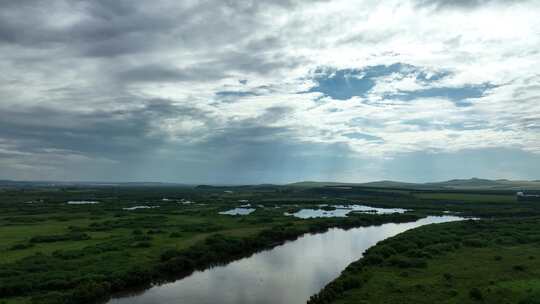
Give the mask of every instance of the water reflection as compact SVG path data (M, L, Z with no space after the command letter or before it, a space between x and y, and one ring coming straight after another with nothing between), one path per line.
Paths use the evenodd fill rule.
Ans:
M101 202L95 201L68 201L67 204L70 205L76 205L93 204L98 204Z
M365 250L380 241L409 229L428 224L460 220L464 218L452 216L443 216L439 217L428 217L412 223L392 224L351 229L350 230L332 229L324 233L303 236L294 241L288 242L271 250L261 252L249 257L231 263L225 266L216 267L205 271L196 272L187 278L171 283L153 287L139 295L110 300L109 304L154 304L158 303L209 304L219 303L224 304L286 304L305 303L310 296L316 293L339 274L348 264L360 258Z
M248 215L251 213L255 211L255 209L253 208L235 208L227 211L219 212L219 214L226 215Z
M334 210L316 209L302 209L294 213L285 213L285 215L291 215L295 217L305 219L309 218L326 217L346 217L348 213L355 212L381 214L402 213L406 212L406 209L398 208L379 208L362 205L350 205L346 206L342 205L333 205Z

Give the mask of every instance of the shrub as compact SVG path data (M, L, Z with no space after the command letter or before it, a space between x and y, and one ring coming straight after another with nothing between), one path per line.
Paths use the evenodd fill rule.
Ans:
M107 294L109 288L108 284L102 283L98 283L92 281L81 284L77 287L73 292L71 296L71 303L86 303L94 301L98 299L104 298Z
M382 263L383 259L382 257L376 254L370 254L364 258L364 262L368 265L378 265Z
M90 239L90 236L85 233L75 232L70 233L61 235L45 235L32 237L30 240L31 243L46 243L64 241L69 241L67 240L74 241L86 240Z
M527 295L526 297L519 301L519 304L540 304L540 294L538 293L534 293L530 295Z
M52 255L55 257L65 260L67 260L79 258L85 255L85 252L81 250L56 250L58 251L54 251Z
M160 256L160 260L162 261L166 261L171 259L181 254L181 252L176 249L172 248L168 249L166 249Z
M469 291L469 295L471 299L479 301L483 300L483 296L481 291L477 288L473 288Z
M14 245L9 249L12 250L22 250L33 247L34 245L35 244L28 243L26 244L18 244Z
M147 241L142 241L140 242L136 242L131 245L131 247L136 248L147 248L151 247L151 243Z
M483 241L479 239L467 239L463 241L463 244L466 246L479 248L481 247L485 247L486 245L487 244Z
M40 295L34 296L31 299L31 303L34 304L54 304L65 303L66 299L65 300L65 295L59 292L51 292L44 295Z
M391 257L388 261L388 265L395 266L401 268L422 268L427 266L427 265L426 261L422 259L412 258L407 258L395 256L396 257Z

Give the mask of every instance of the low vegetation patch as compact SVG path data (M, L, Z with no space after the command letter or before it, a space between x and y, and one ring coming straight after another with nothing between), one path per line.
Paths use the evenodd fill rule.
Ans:
M367 251L362 259L350 265L339 278L327 285L321 292L310 299L309 304L330 303L522 303L531 303L532 295L540 293L540 286L537 279L540 275L540 264L535 257L540 254L540 220L536 218L517 220L489 220L456 222L425 226L411 230L381 242Z
M217 265L276 245L305 233L317 233L333 227L349 228L382 224L390 222L411 222L428 215L453 214L493 218L520 218L540 215L540 207L536 204L511 202L512 192L480 193L449 193L358 187L295 187L266 185L234 187L83 187L5 188L0 193L0 304L57 303L93 303L115 292L181 277L195 270ZM429 282L414 279L422 271L431 272L433 261L448 252L457 253L464 248L489 252L484 258L498 265L503 265L508 277L516 276L528 283L526 275L534 274L537 252L529 251L523 259L516 259L502 250L493 251L494 244L500 248L530 245L536 228L532 227L530 233L504 228L491 235L488 229L476 234L462 234L458 231L440 235L428 233L375 247L364 259L369 267L397 271L378 284L394 290L404 290L400 284L404 279L415 283L411 287L419 292L431 289ZM402 208L415 211L402 214L375 215L352 212L345 218L300 219L283 215L289 210L356 203L365 204L374 207ZM371 281L359 278L357 273L351 273L337 284L333 292L337 295L348 290L358 290ZM461 287L444 285L446 292L454 297L472 300L469 294L471 287L479 288L485 302L491 294L482 286ZM225 216L217 213L239 206L239 200L250 202L257 210L246 216ZM438 273L436 278L449 284L459 282L461 276L457 270ZM159 205L161 208L123 210L136 205ZM99 201L99 204L67 205L67 201ZM529 288L527 283L509 287L495 280L495 285L507 288ZM195 203L181 205L181 200Z

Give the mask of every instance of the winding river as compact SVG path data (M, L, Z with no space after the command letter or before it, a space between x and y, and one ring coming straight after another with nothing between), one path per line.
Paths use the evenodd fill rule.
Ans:
M218 267L196 272L185 278L174 282L156 286L137 294L111 299L107 304L216 304L303 304L314 294L339 275L346 266L362 257L363 252L380 241L410 229L429 224L461 220L464 218L453 216L431 216L414 222L396 224L392 223L346 230L340 229L331 229L327 232L316 234L307 234L293 241L287 242L270 250L263 251L246 258Z

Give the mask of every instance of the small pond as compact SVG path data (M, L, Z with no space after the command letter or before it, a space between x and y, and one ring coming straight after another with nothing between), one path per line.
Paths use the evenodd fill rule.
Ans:
M247 208L242 207L238 208L235 208L227 211L219 212L219 214L226 215L248 215L256 210L255 208Z
M101 202L95 201L68 201L67 204L72 205L77 205L94 204L98 204Z
M140 206L136 206L123 208L123 210L128 210L128 211L140 209L152 209L161 207L159 206L152 206L142 205Z

